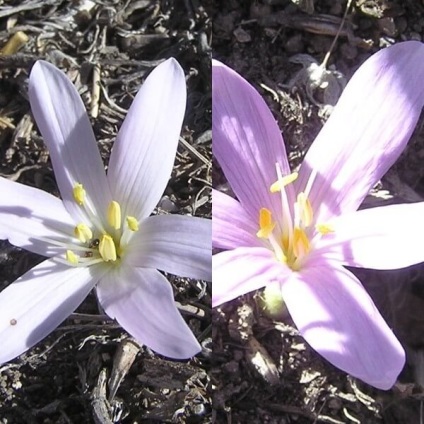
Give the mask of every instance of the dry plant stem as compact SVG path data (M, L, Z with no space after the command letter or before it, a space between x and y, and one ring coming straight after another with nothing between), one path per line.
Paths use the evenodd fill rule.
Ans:
M41 2L36 2L27 4L23 4L19 6L13 7L5 7L0 9L0 18L2 18L23 12L23 11L27 11L37 9L42 7L49 3L53 3L50 1L39 1Z
M344 14L341 22L337 32L335 36L328 52L327 52L325 57L321 65L322 68L326 68L327 66L328 61L337 41L339 37L343 27L346 20L347 15L351 5L352 0L348 0Z
M115 396L116 393L124 378L130 369L137 355L140 350L140 346L132 339L123 339L120 343L115 354L111 375L109 381L109 394L108 399L110 403Z
M114 424L110 417L110 413L111 409L106 396L106 369L101 369L98 379L97 384L92 393L92 412L95 424Z
M69 318L74 320L83 321L105 321L114 322L106 315L96 315L90 314L76 313L72 313Z
M8 179L12 181L16 181L20 178L21 174L27 171L41 168L41 165L37 164L33 165L31 165L25 166L19 169L19 170L12 174L4 174L0 173L0 176Z
M99 63L94 64L93 75L93 82L91 104L90 114L92 118L97 118L98 116L100 104L100 98L101 76L101 67Z
M210 161L205 157L201 154L192 146L184 139L181 137L180 136L179 140L182 145L191 153L204 163L204 164L209 165L210 165Z

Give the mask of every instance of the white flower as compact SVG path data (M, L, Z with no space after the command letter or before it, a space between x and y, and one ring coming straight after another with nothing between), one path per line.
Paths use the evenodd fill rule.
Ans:
M101 305L109 316L115 319L136 339L161 354L174 358L188 358L200 351L200 346L175 306L171 285L157 269L190 278L211 280L211 220L177 215L149 216L162 195L172 170L185 109L186 93L184 73L175 59L170 59L157 67L146 80L136 97L120 130L112 150L106 175L90 123L81 99L73 85L63 73L47 62L39 61L33 67L30 78L29 95L32 111L49 151L62 200L40 190L0 178L0 238L9 240L12 244L49 258L29 271L0 293L0 364L13 359L45 337L76 309L94 287Z

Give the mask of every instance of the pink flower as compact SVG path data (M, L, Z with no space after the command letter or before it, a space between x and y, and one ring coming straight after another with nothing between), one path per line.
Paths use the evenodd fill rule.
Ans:
M173 215L149 216L162 195L172 170L186 105L185 76L179 64L170 58L151 73L136 96L114 144L106 175L89 120L78 92L64 74L49 63L40 61L35 64L30 75L29 94L32 111L49 151L63 201L41 190L0 178L0 238L9 239L12 244L49 258L25 274L0 293L0 363L11 360L44 338L75 310L94 287L101 304L107 314L118 321L137 340L163 355L175 358L188 358L200 351L200 346L175 306L171 285L157 269L190 278L211 279L211 221L199 218Z
M256 90L235 72L217 61L213 62L213 143L214 153L238 200L215 190L213 194L213 246L226 250L213 256L213 306L218 305L270 284L279 284L283 298L294 321L306 341L333 365L377 388L390 389L406 362L404 350L381 316L360 282L345 266L385 269L401 268L424 261L424 203L396 205L357 211L367 193L397 159L411 136L424 103L424 45L417 42L404 42L380 51L363 64L350 81L331 116L307 153L298 174L291 173L281 134L270 111Z

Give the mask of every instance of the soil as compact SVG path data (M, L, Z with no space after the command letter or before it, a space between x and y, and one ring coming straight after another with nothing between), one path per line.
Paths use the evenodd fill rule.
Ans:
M424 287L424 266L419 265L407 269L392 271L353 270L373 297L377 305L407 351L407 364L396 385L390 391L380 391L348 376L328 363L309 347L299 334L289 316L277 320L268 317L262 309L261 293L251 293L213 310L213 367L210 373L215 389L213 394L214 416L217 423L271 423L275 424L338 423L389 424L418 423L423 421ZM422 40L424 24L424 3L415 1L358 0L349 2L348 10L346 1L271 0L253 1L216 1L211 15L213 23L213 56L234 69L254 85L265 99L281 128L292 167L296 168L327 118L345 83L369 56L385 46L405 40ZM422 200L424 196L422 157L424 145L423 119L421 119L406 151L366 200L363 207ZM316 87L305 69L313 63L321 64L331 50L326 68L331 78L327 88ZM228 186L218 165L214 161L213 186L228 191Z
M4 49L0 58L0 172L2 176L59 195L48 154L32 117L27 96L28 76L32 65L39 59L48 60L66 72L77 87L88 110L102 156L106 165L114 139L134 96L151 70L166 58L176 57L186 73L188 100L181 141L171 179L156 212L186 214L211 218L211 132L210 55L211 21L202 5L195 1L134 1L112 0L98 1L0 1L0 48L4 48L9 40L21 37L22 45ZM47 338L15 360L0 366L0 423L65 423L208 422L211 412L209 365L211 350L211 286L207 282L190 280L167 275L182 313L203 347L203 352L189 361L172 361L157 355L144 346L138 346L118 324L108 318L99 308L95 297L92 293L75 312ZM0 290L44 259L1 241L0 246Z

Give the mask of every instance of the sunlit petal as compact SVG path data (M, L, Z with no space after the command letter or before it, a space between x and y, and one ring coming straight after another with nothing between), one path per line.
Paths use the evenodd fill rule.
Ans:
M0 363L6 362L14 358L33 346L49 334L77 308L94 286L105 270L100 267L84 267L75 268L56 263L52 260L47 260L33 268L5 289L0 294L0 337L2 344L0 351Z
M126 267L122 267L107 274L101 281L97 287L97 295L104 309L109 316L116 319L121 326L141 343L149 347L158 353L171 358L180 359L187 359L198 353L201 349L200 345L176 308L170 283L157 270Z
M93 203L98 215L103 216L110 198L110 194L102 160L98 151L92 128L80 96L75 88L66 75L51 64L44 61L37 61L30 74L29 93L31 108L39 129L48 148L55 173L56 180L66 207L71 215L83 219L85 215L75 201L73 195L73 188L76 183L83 184Z
M317 261L300 272L292 274L290 278L282 283L282 294L289 311L297 327L307 342L320 354L335 366L375 387L386 390L393 386L405 363L405 353L401 345L383 319L366 291L354 275L344 268L333 263L322 261Z

